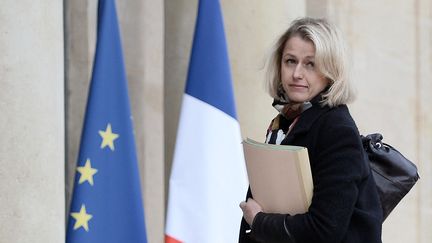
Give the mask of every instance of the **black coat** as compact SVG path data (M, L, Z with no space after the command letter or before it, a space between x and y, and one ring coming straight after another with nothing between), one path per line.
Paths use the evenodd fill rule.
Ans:
M283 214L258 213L254 220L251 233L245 234L249 227L243 218L241 225L239 243L272 242L321 243L327 242L332 243L381 243L382 212L375 184L368 165L365 161L361 141L358 130L349 112L347 106L343 105L333 108L325 107L315 104L309 109L303 112L293 129L281 143L307 147L310 161L314 186L313 196L311 205L307 213L292 216ZM251 197L249 189L248 197Z

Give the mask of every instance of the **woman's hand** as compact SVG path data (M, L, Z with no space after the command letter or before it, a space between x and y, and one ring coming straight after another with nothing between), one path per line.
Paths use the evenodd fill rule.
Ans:
M251 226L255 217L257 213L262 212L262 207L253 199L252 198L248 198L248 199L246 202L244 201L239 204L241 205L239 205L243 212L243 216L248 224Z

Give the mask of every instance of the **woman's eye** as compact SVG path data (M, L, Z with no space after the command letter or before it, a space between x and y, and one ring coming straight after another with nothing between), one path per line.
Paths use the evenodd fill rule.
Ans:
M297 62L293 59L291 59L289 58L285 60L285 63L290 64L294 64Z
M313 62L308 62L306 63L305 64L305 68L309 69L310 70L314 70L315 66L315 63Z
M309 62L305 64L307 65L306 66L310 67L314 67L314 63L313 62Z

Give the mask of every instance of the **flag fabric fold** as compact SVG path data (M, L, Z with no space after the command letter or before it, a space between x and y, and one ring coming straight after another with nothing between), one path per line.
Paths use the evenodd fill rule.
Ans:
M118 24L114 0L98 0L97 43L91 82L82 134L71 205L67 228L66 243L102 242L107 243L113 242L143 243L147 242L143 207L141 193L130 106Z
M247 187L247 179L241 142L240 128L237 119L226 43L219 1L215 0L200 0L186 87L182 102L175 151L170 179L165 242L170 243L206 243L237 242L242 213L238 205L245 198Z

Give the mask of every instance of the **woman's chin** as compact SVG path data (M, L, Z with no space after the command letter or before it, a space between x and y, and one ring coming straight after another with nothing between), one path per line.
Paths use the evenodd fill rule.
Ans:
M290 101L291 102L298 103L302 103L310 100L308 98L307 96L299 95L290 95L292 96L288 96L288 97Z

